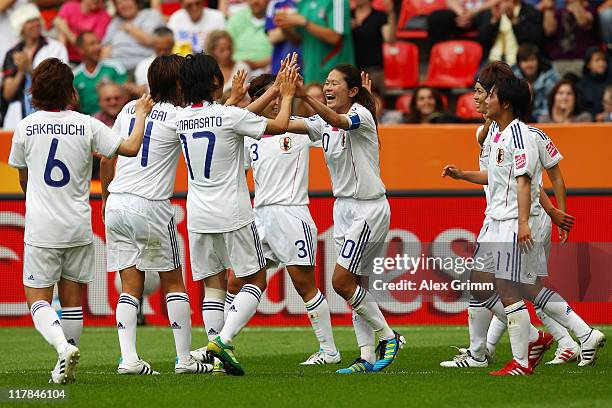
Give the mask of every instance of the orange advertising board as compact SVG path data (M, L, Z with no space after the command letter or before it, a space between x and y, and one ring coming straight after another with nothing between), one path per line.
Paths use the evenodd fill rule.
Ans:
M465 169L477 169L479 149L475 139L476 125L396 125L392 126L380 126L379 132L381 143L380 158L382 178L388 190L454 190L479 189L478 185L441 178L441 169L446 164L452 163ZM568 188L579 189L612 189L612 176L604 167L612 162L612 124L585 124L545 125L538 126L549 135L565 158L560 164ZM3 131L0 135L0 194L12 194L20 192L16 171L8 166L7 162L11 144L11 133ZM313 192L330 191L331 184L321 149L313 148L311 154L309 189ZM187 172L184 162L180 159L175 188L175 192L185 192L187 188ZM99 192L99 184L92 184L92 192ZM544 185L549 186L547 178Z

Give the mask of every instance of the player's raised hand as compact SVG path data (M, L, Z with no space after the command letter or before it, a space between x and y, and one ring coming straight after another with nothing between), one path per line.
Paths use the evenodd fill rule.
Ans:
M362 70L361 75L362 87L366 88L371 94L372 92L372 82L370 78L368 73Z
M289 70L283 74L283 78L280 87L280 93L282 98L288 97L292 98L295 94L298 75L296 66Z
M136 115L142 115L147 116L151 111L154 105L154 103L152 99L149 94L143 94L137 101L135 105L135 111Z
M230 96L225 104L227 106L236 105L243 100L249 88L249 84L245 84L248 75L246 70L240 69L233 77L232 82L232 86Z
M522 253L526 253L530 252L534 245L534 242L528 222L519 222L518 231L518 243Z
M453 164L448 164L450 165L447 165L443 168L442 177L450 177L454 179L463 179L463 171L459 168Z

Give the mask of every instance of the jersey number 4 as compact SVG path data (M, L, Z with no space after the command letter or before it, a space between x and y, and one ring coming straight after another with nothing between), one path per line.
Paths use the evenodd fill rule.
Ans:
M204 131L200 132L196 132L191 135L194 140L204 138L208 139L208 145L205 157L204 166L204 178L210 179L210 175L212 160L216 137L212 132L208 131ZM193 172L191 165L187 141L187 137L183 134L180 134L179 136L182 142L185 157L190 177L193 181L194 177Z

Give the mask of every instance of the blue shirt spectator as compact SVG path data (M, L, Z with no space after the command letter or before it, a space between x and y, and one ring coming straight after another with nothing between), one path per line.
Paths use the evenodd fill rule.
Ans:
M294 29L283 30L276 26L274 22L274 17L279 10L297 12L297 3L293 0L271 0L268 5L266 12L265 30L273 46L272 61L272 66L271 70L272 74L277 74L280 69L281 61L286 55L294 52L298 53L301 66L301 50L299 44L299 40L296 33L288 31Z

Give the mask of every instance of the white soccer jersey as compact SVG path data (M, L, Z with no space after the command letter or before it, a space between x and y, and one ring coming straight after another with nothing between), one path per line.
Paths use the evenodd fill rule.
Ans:
M537 142L538 151L541 164L544 169L549 169L553 167L559 163L563 158L563 157L551 139L547 136L545 132L535 127L529 126L529 130L531 131Z
M26 196L26 221L24 242L30 245L49 248L65 248L85 245L92 242L91 211L89 200L92 165L92 151L111 158L115 153L123 139L98 120L73 111L38 111L19 121L13 136L9 162L12 167L28 169L28 180Z
M359 104L354 103L346 116L351 125L349 130L333 128L317 115L304 119L307 126L309 135L312 141L321 140L325 158L331 177L334 196L366 200L379 198L385 194L385 187L380 177L379 152L379 145L376 125L371 113L364 107Z
M183 151L189 174L187 203L188 221L188 230L192 232L205 233L215 233L236 231L254 220L243 164L244 158L244 135L259 140L265 131L267 120L244 109L205 102L187 107L177 114L177 132L182 143Z
M281 135L267 136L259 140L245 138L244 163L245 169L253 168L253 175L256 187L254 205L258 207L268 205L305 205L309 204L308 191L309 148L313 145L308 135L290 133L286 133Z
M492 122L490 126L486 137L482 145L480 154L479 159L479 170L483 171L487 169L489 158L491 146L491 140L493 135L497 132L498 128L496 123ZM490 209L489 203L490 201L489 190L488 185L483 185L483 189L485 193L486 203L485 216L488 216ZM476 132L476 138L478 143L478 138L479 134L484 127L484 125L480 125Z
M142 147L136 157L119 157L117 161L115 176L109 187L109 193L130 193L151 200L165 200L170 198L173 193L176 170L181 147L179 139L176 133L176 116L179 108L167 103L156 103L145 121L145 130ZM131 132L135 122L135 100L126 105L116 119L113 131L124 138L128 137Z
M537 143L526 124L515 118L500 134L499 129L491 140L491 145L488 170L488 177L490 200L490 216L496 220L505 220L518 218L517 184L516 177L527 174L531 179L531 215L538 215L540 211L539 197L541 174L542 167L539 158Z

